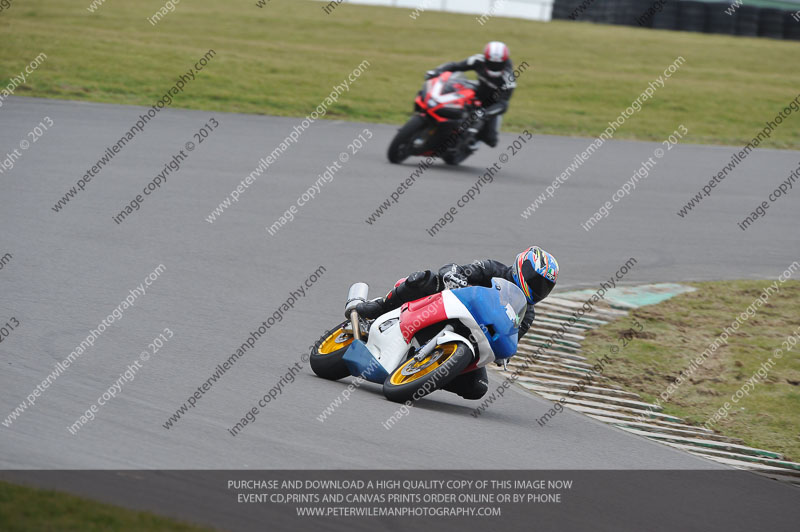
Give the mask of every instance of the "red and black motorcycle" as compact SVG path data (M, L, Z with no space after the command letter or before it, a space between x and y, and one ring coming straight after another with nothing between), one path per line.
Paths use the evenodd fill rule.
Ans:
M388 149L388 159L393 163L399 163L411 156L429 156L442 158L447 164L455 165L460 163L475 151L476 136L483 125L484 115L480 102L476 97L477 82L468 79L460 73L444 72L439 75L431 78L426 81L416 97L414 114L395 136Z

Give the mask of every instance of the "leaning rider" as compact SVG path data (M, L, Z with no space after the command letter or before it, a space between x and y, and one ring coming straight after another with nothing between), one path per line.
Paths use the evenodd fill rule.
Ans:
M500 277L516 284L522 291L528 303L524 317L519 327L518 337L522 338L528 330L535 316L534 305L548 296L556 283L559 269L557 261L551 254L534 245L517 255L512 266L507 266L495 260L479 260L467 265L447 264L435 272L428 270L415 272L399 283L384 297L361 303L355 308L358 314L367 319L374 319L409 302L428 296L446 289L452 289L470 286L480 286L491 287L492 277ZM480 399L488 389L488 381L485 367L478 370L459 376L445 388L467 399Z
M503 114L508 110L509 102L516 84L508 47L503 42L493 41L486 45L482 54L476 54L462 61L446 63L426 73L426 80L447 71L455 72L468 71L475 71L478 77L479 83L476 96L481 102L486 118L484 125L478 134L476 139L481 140L491 147L496 147L498 140L498 134Z

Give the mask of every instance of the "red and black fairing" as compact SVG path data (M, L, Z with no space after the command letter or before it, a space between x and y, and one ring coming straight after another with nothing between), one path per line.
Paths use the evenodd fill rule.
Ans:
M476 98L476 92L474 82L460 76L454 76L452 72L445 72L440 75L427 80L415 99L415 109L419 112L424 112L438 122L445 122L449 120L459 120L463 118L465 106L479 106L480 102Z
M483 126L482 114L473 111L482 105L477 98L478 83L468 79L459 72L444 72L426 81L415 98L413 114L405 125L397 133L390 144L387 155L391 163L398 164L410 156L423 156L440 157L448 164L458 164L475 151L474 146L476 136Z

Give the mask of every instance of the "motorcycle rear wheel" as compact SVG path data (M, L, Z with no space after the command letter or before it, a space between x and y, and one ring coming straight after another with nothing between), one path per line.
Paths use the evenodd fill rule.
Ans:
M345 332L344 328L349 322L345 321L327 332L317 341L311 350L310 357L310 365L315 374L323 378L331 380L337 380L351 375L343 359L344 355L354 338L352 334Z
M386 378L383 387L384 395L391 401L401 403L408 401L414 401L436 390L443 388L459 375L472 362L473 356L468 346L462 342L454 341L437 346L435 350L423 360L418 362L412 358L405 362Z
M401 127L390 144L387 154L389 161L394 164L399 164L411 155L411 143L419 131L427 125L427 120L423 117L419 115L413 115L403 127Z

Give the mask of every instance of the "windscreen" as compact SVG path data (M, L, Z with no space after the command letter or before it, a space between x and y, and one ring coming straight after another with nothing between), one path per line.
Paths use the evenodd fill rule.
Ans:
M525 297L520 288L516 285L502 278L496 277L492 279L492 286L498 290L500 302L506 309L509 318L515 321L515 326L518 328L524 317L527 307L527 302Z

